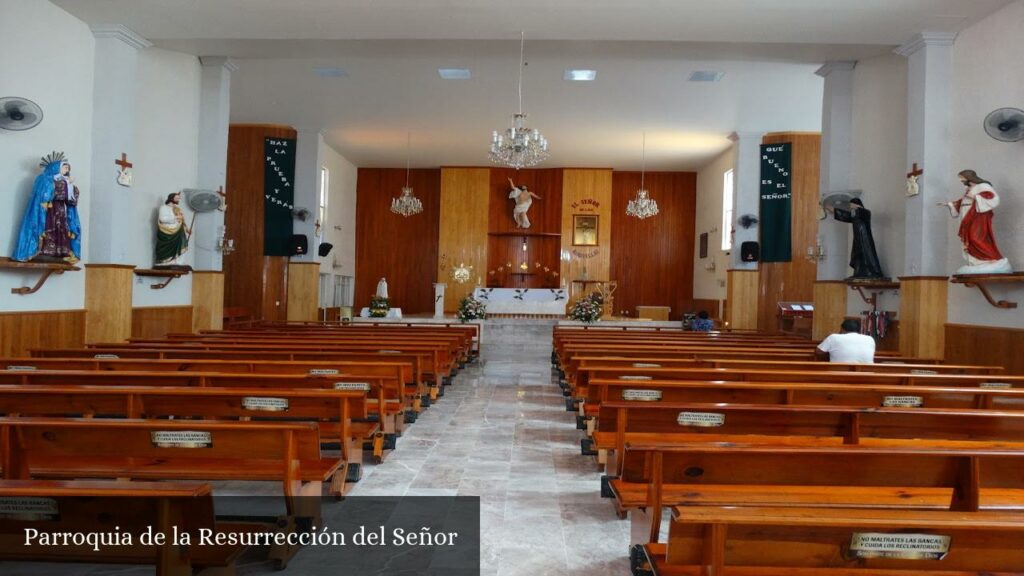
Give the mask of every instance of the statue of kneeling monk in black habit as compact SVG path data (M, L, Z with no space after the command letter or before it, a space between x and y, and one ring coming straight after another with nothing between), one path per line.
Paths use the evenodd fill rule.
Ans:
M880 263L873 238L871 226L871 212L865 208L862 201L857 197L850 200L847 208L835 207L834 216L837 221L851 223L853 228L853 242L849 265L854 269L853 275L847 278L851 280L864 279L885 279Z

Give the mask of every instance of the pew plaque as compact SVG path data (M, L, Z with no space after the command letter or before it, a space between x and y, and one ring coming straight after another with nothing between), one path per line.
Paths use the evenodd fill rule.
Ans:
M319 376L338 375L340 370L334 369L310 369L308 373L311 376Z
M155 431L151 433L151 441L156 447L163 448L210 448L213 446L211 433L202 431Z
M855 533L851 537L849 549L849 558L886 558L916 560L940 560L945 557L949 550L951 540L949 536L926 534Z
M917 396L886 396L883 400L883 407L921 407L924 405L924 401L923 397Z
M913 369L909 372L913 375L935 375L939 373L934 370L917 369Z
M697 412L680 412L677 418L677 423L682 426L705 427L716 427L723 426L725 422L725 414L721 413Z
M652 402L661 401L662 397L662 391L658 390L632 389L627 389L622 392L622 400L631 401L637 401Z
M106 360L115 360L121 358L116 354L96 354L93 359Z
M637 381L650 380L654 379L650 376L638 375L623 375L618 378L621 380L632 380Z
M243 409L253 411L282 412L287 411L289 407L289 400L284 398L260 397L243 397L242 404Z
M631 365L635 368L661 368L662 366L661 364L653 363L634 363Z
M381 354L400 354L403 352L400 350L393 350L387 349L389 350L379 350L378 353Z
M980 384L980 388L993 389L1008 389L1012 388L1012 384L1008 382L986 382Z
M57 501L51 498L35 497L0 497L0 518L21 521L47 521L59 519L59 510Z
M370 384L365 382L337 382L333 385L335 390L358 391L370 391Z
M7 371L33 371L37 370L36 366L20 365L11 365L6 368Z

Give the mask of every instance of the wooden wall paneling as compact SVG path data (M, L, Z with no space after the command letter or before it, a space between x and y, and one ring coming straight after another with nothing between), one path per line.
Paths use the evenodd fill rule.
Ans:
M225 224L229 237L235 239L235 251L224 259L224 305L231 307L243 307L249 310L255 318L271 318L264 315L263 303L268 300L257 288L265 285L264 249L264 144L267 137L292 139L297 137L297 132L292 127L277 125L232 124L229 129L228 154L226 181L226 199ZM268 310L269 315L276 317L278 311Z
M726 321L729 327L736 329L746 329L750 330L758 328L759 272L755 270L727 270L727 300Z
M707 312L712 319L715 319L720 321L724 319L724 313L722 309L722 301L715 299L693 299L690 308L693 312L698 313L703 310Z
M651 172L644 175L644 185L652 197L658 202L659 212L657 216L642 220L626 215L626 207L641 185L641 172L614 172L612 177L611 234L611 278L618 281L618 290L615 296L616 315L633 315L637 306L671 306L671 319L680 321L684 313L698 311L693 300L693 269L696 203L696 172ZM717 300L714 311L707 310L717 317ZM709 304L705 302L700 305L705 308Z
M262 319L273 322L287 321L289 269L289 258L278 256L262 256L261 296L260 309Z
M564 169L562 190L561 263L561 276L568 286L574 280L582 279L627 282L633 279L611 278L611 247L615 240L612 233L612 171L608 169ZM599 216L598 227L599 245L595 247L573 246L573 216L577 214L594 214ZM617 295L615 309L619 308Z
M455 312L461 299L473 291L479 277L482 282L487 275L488 233L491 176L489 168L441 168L441 175L437 282L446 284L444 309L448 312ZM456 283L451 277L451 269L461 263L473 267L470 281L463 284Z
M120 342L130 337L132 328L132 306L133 274L134 266L115 264L86 264L85 306L86 314L85 343L110 342Z
M7 357L27 356L29 349L36 348L54 349L59 348L80 347L84 345L85 337L86 310L59 310L57 311L22 312L12 312L0 313L0 356Z
M844 281L815 281L813 288L814 313L812 331L812 339L818 341L822 340L832 333L837 332L842 321L846 318L847 300L850 290Z
M201 330L220 330L223 326L224 292L224 273L219 271L192 271L192 332L197 332Z
M404 314L433 313L433 284L437 279L441 175L440 169L415 169L411 171L410 184L423 204L424 212L407 218L389 212L392 198L398 196L405 181L405 169L359 168L357 179L355 308L367 307L381 277L387 277L392 307L402 307Z
M563 169L530 169L516 170L504 168L489 168L490 178L488 221L488 233L521 232L513 218L514 201L508 197L511 189L508 182L509 177L518 185L527 185L531 191L542 198L534 200L528 212L531 225L527 232L536 233L560 233L562 229L562 209Z
M287 306L286 317L288 321L318 321L320 273L320 262L289 262L287 278Z
M193 309L191 305L181 306L137 307L132 310L131 326L131 338L162 338L171 333L187 333L192 331L193 321Z
M900 323L900 353L905 356L925 358L942 359L945 353L944 339L948 300L948 279L944 277L900 277L901 294L899 319Z
M813 289L817 271L816 263L809 261L803 256L807 247L815 245L818 231L817 209L819 204L820 133L794 133L789 132L768 134L763 139L763 144L792 143L791 187L792 191L792 258L791 262L769 263L760 263L758 329L773 332L778 330L778 303L785 301L811 302L814 296Z
M1004 366L1008 374L1017 375L1024 375L1024 356L1021 352L1024 348L1024 329L956 324L944 324L944 358L947 363L960 364ZM905 292L903 298L907 298Z

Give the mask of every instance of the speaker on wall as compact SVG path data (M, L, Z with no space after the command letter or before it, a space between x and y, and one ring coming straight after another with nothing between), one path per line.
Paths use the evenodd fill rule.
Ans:
M318 249L318 253L320 257L325 257L329 254L333 247L334 246L330 243L325 242L320 244Z
M748 241L741 244L741 261L746 262L757 262L759 259L759 243L755 241Z
M291 235L290 247L292 255L302 255L308 253L308 240L306 235L298 234Z

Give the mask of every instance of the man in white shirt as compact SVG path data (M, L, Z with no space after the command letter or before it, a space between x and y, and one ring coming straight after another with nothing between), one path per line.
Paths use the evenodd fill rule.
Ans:
M874 363L874 357L876 346L874 339L869 336L860 334L860 321L853 319L847 319L841 324L840 333L830 335L818 345L816 352L816 357L821 360L827 359L833 363L863 363L867 364Z

